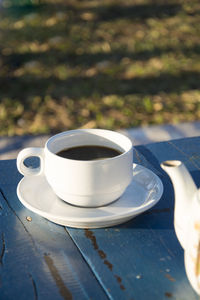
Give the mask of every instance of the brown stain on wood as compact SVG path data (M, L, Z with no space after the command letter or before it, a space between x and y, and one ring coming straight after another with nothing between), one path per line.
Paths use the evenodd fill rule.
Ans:
M98 246L96 241L96 237L92 234L94 233L88 229L86 229L85 231L85 235L89 240L90 238L90 242L91 241L93 246L95 250L98 250Z
M115 275L115 277L120 285L120 288L123 290L126 288L123 286L121 277L118 276L118 275Z
M173 294L169 292L166 292L165 295L166 297L171 298L173 297Z
M91 242L93 246L94 250L96 250L99 256L103 261L104 263L112 273L113 269L113 265L106 259L107 255L106 254L103 250L99 249L99 247L97 243L96 238L93 232L94 231L88 230L90 229L85 229L85 235ZM114 275L119 285L121 290L125 290L125 288L123 284L122 285L122 280L118 275Z
M73 299L71 294L67 287L65 286L64 282L59 273L58 270L55 265L53 260L48 254L44 254L44 258L47 265L51 273L51 274L55 281L60 293L63 298L64 299L69 300Z
M105 266L106 264L108 268L112 271L113 267L113 266L109 261L105 259L104 262Z
M101 258L104 259L106 258L106 254L101 250L98 250L98 253Z
M173 278L170 274L166 273L168 274L165 274L165 277L171 281L174 282L176 281L175 278Z
M168 273L164 273L166 272L162 270L159 271L164 274L164 275L169 281L174 282L177 280Z

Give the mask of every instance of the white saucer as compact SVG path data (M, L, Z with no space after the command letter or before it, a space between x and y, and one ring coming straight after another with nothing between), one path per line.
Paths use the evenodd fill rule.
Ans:
M133 180L124 193L119 199L109 205L96 208L86 208L73 206L63 201L56 196L47 182L44 176L28 176L23 178L19 183L17 189L18 198L25 207L34 212L55 223L66 226L78 228L99 228L113 226L127 221L149 209L157 203L162 195L163 191L163 186L161 181L158 176L151 171L139 165L133 164Z

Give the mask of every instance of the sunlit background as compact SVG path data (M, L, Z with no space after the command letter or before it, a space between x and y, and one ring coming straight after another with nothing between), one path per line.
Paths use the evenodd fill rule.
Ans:
M199 120L200 114L200 0L163 1L159 0L56 0L0 0L0 135L47 134L79 127L86 128L100 127L110 129L120 129L153 124L173 124L181 122Z

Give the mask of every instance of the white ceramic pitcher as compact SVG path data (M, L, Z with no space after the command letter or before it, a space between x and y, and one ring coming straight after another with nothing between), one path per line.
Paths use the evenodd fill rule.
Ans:
M185 269L189 280L192 286L200 296L200 190L196 186L190 174L182 162L173 160L174 161L166 161L161 164L161 166L168 174L173 184L175 195L175 202L174 223L175 231L178 238L184 250Z

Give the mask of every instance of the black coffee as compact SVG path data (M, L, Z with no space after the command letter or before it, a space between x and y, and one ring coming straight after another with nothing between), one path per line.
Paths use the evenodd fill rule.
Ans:
M61 157L76 160L81 160L86 161L97 160L115 157L116 156L122 154L122 152L112 148L101 146L89 145L85 145L83 146L78 146L66 149L64 149L56 154Z

